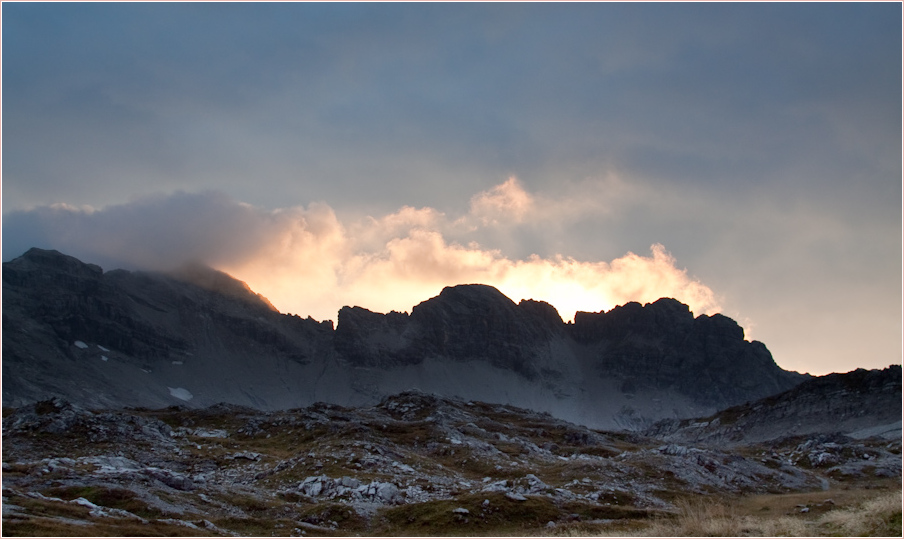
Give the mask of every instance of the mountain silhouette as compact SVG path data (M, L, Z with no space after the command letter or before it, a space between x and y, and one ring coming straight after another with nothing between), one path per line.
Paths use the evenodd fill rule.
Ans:
M686 305L667 297L646 305L629 303L606 312L576 314L574 323L564 323L554 307L544 301L524 300L517 304L493 287L480 284L450 286L406 312L375 313L361 307L342 307L336 324L279 313L268 300L229 275L197 264L171 272L108 271L58 252L34 248L3 266L3 405L18 406L58 396L84 406L102 407L183 405L200 408L221 402L268 410L302 407L319 401L343 405L371 405L392 394L413 389L451 397L506 403L549 413L568 420L597 427L638 429L664 418L696 417L786 391L810 377L778 368L764 343L745 341L742 328L723 315L694 317Z

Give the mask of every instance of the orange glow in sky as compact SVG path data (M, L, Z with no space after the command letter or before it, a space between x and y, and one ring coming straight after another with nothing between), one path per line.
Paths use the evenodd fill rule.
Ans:
M496 250L485 249L473 242L466 245L447 241L443 231L498 226L520 221L538 202L513 177L505 182L473 197L469 214L452 220L434 209L405 207L393 214L344 225L329 207L321 204L279 215L279 224L255 257L220 268L247 283L251 288L267 297L280 311L334 321L338 310L345 305L357 305L376 312L409 311L418 303L435 296L446 286L473 283L493 285L517 303L523 298L546 301L555 306L564 320L572 320L576 311L603 311L630 301L651 302L661 297L673 297L689 305L694 314L711 314L721 309L712 290L686 274L662 245L652 244L650 256L628 253L610 262L589 262L558 255L547 259L534 255L522 260L512 260Z

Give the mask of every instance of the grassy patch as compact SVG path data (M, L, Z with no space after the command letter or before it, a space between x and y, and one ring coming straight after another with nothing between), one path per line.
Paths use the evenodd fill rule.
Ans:
M833 535L850 536L869 536L902 537L902 493L900 489L879 494L852 507L830 511L821 516L817 523L818 528L822 532Z
M210 536L211 532L207 530L199 530L176 524L151 521L145 524L139 522L119 521L111 520L92 522L88 525L80 525L52 519L42 518L32 518L28 520L3 522L3 536L18 537L161 537Z
M9 503L22 507L27 514L36 516L53 517L60 517L74 519L88 519L90 510L83 506L50 500L37 499L26 497L13 496L9 498ZM4 522L4 531L5 533L6 522Z
M452 468L461 472L470 479L477 480L487 477L491 477L495 480L511 480L523 477L531 471L520 466L502 466L497 469L494 461L470 455L455 464Z
M3 518L3 536L48 536L52 537L75 536L110 536L114 537L137 536L199 536L212 535L206 530L198 530L174 523L158 522L150 518L146 524L134 519L107 518L90 516L90 508L62 501L38 499L11 494L7 497L8 503L22 507L22 514ZM58 490L56 494L71 495L76 494L73 499L78 497L93 498L99 501L105 500L112 505L105 505L130 510L127 503L123 506L122 500L134 500L130 496L107 489L96 489L79 492ZM138 508L132 507L134 514L142 513ZM63 499L67 496L54 496ZM116 499L121 503L112 503Z
M303 506L298 508L295 518L303 522L317 526L328 528L334 527L344 533L365 531L369 522L356 513L353 508L342 504L332 503L323 503L321 504Z
M254 517L259 517L272 516L273 511L281 507L283 504L279 499L270 499L252 495L248 493L235 491L233 492L221 492L216 497L220 500L249 514Z
M412 448L424 445L429 442L438 440L442 437L434 424L429 422L421 421L388 421L382 423L377 427L373 427L374 433L383 437L387 440L395 444Z
M255 517L225 517L211 521L217 526L222 529L244 536L262 536L289 535L295 526L295 522L287 519L278 519Z
M867 536L900 537L902 533L902 497L899 483L890 482L885 488L846 489L805 493L749 496L735 499L715 497L687 497L676 501L677 510L670 514L663 514L647 521L642 527L631 529L603 529L582 535L605 536L718 536L731 537L754 536L763 537L786 536ZM556 530L555 535L573 535L574 529Z
M252 437L241 434L230 438L231 443L242 449L250 450L281 459L287 459L310 449L316 441L322 443L329 433L327 427L319 426L309 431L300 428L292 429L291 433L279 430L269 433L269 437L265 434Z
M434 469L439 467L458 472L467 478L473 480L479 480L485 477L492 477L496 479L514 479L520 477L529 472L525 471L519 467L515 467L503 465L497 469L497 460L478 454L467 445L455 445L453 446L441 446L430 452L425 462L425 469Z
M9 465L9 468L3 471L3 475L26 475L31 474L36 466L34 463L13 463Z
M379 523L370 531L377 535L400 536L454 536L511 535L542 528L547 522L557 520L563 516L562 512L549 498L528 496L526 501L511 500L500 493L465 495L452 500L438 500L383 509L380 513ZM468 513L454 512L459 508L466 509ZM490 501L484 506L484 500Z
M211 521L221 529L225 529L244 536L256 536L271 535L274 522L270 519L264 519L252 517L226 517Z
M54 487L46 490L42 493L47 496L56 497L65 500L72 500L80 497L100 506L124 510L147 519L161 518L166 515L159 510L151 507L133 492L125 489L111 488L100 486L69 486L65 487Z
M648 519L658 514L658 512L626 506L614 505L606 505L592 504L585 502L569 502L562 505L561 510L570 515L576 515L582 520L625 520Z

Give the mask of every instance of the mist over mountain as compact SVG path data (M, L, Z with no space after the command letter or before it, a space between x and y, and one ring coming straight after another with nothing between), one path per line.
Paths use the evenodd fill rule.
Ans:
M278 313L267 300L227 274L196 265L168 273L102 269L55 251L33 249L3 266L3 404L17 406L55 396L92 407L189 405L198 408L222 402L269 410L306 406L318 401L344 405L371 405L388 395L412 389L458 398L501 402L552 413L558 417L597 427L640 428L662 418L694 417L784 391L808 377L778 368L764 344L744 341L742 328L722 315L694 317L687 306L666 297L648 305L630 303L607 312L577 314L574 323L564 323L552 305L528 299L516 304L490 285L455 285L414 307L411 313L375 313L361 307L344 307L338 313L338 325Z

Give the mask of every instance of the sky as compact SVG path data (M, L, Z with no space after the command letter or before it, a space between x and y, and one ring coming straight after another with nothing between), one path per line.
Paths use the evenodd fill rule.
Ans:
M452 284L492 284L515 301L526 298L548 301L569 321L577 310L596 312L630 301L649 302L668 295L688 304L696 315L722 312L744 326L746 338L764 342L781 368L819 375L902 363L902 5L898 3L24 3L2 3L2 258L8 262L33 246L58 250L105 268L168 270L190 262L203 262L243 280L283 312L334 320L342 305L358 305L377 312L406 311Z

